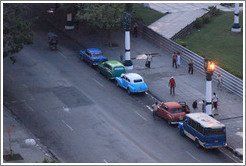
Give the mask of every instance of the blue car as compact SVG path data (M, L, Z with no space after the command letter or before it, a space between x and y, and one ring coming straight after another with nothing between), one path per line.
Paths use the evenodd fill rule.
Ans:
M148 91L148 88L143 79L139 74L133 73L124 73L126 74L122 74L121 77L116 77L116 83L118 87L122 87L127 90L128 95L129 94L134 93L139 93Z
M89 48L85 50L80 50L80 56L81 60L85 61L86 62L91 66L94 65L94 66L99 64L100 63L104 62L108 60L107 57L103 56L103 54L101 50L96 48Z

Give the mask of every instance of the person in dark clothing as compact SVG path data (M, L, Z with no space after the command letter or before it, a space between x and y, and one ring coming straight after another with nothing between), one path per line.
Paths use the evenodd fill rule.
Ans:
M177 69L177 54L174 52L172 56L172 65L173 69L175 65L176 69Z
M10 56L10 59L12 62L13 65L16 61L16 58L14 56Z
M191 59L188 64L189 68L188 72L189 74L193 74L193 61Z
M133 27L133 37L137 38L138 34L138 26L136 22Z
M196 111L197 107L197 100L195 100L192 105L193 109L195 109Z

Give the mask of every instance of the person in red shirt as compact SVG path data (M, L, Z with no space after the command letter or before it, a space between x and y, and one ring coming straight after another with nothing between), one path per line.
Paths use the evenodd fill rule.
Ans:
M176 85L175 80L173 77L173 75L169 81L169 84L168 84L170 88L170 96L171 94L175 95L175 89Z
M174 64L177 70L177 54L174 52L172 56L172 66L174 69Z

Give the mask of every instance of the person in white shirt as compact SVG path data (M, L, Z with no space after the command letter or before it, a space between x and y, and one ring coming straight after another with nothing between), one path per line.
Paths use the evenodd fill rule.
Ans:
M155 121L157 116L158 102L154 102L156 103L152 105L153 111L153 117Z
M214 109L217 111L218 110L217 106L218 102L218 98L215 92L213 94L212 100Z

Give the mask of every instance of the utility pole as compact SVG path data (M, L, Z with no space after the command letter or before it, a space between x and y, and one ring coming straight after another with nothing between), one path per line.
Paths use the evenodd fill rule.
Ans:
M210 115L211 117L212 113L212 76L215 69L215 67L214 62L211 62L206 59L204 59L204 67L206 74L206 114Z
M128 70L132 70L133 68L133 66L130 55L130 36L131 20L131 15L129 13L125 12L124 13L123 24L125 31L125 58L124 65L127 71Z
M239 3L235 3L234 18L234 23L233 23L231 31L234 32L241 32L241 30L239 22Z

